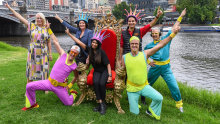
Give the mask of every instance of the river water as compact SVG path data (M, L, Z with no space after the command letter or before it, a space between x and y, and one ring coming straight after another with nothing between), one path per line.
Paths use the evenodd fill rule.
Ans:
M215 92L220 92L220 37L219 33L190 33L180 33L173 39L170 50L171 67L174 74L177 80L184 83L188 83L186 84L200 89L206 89ZM5 42L14 46L19 46L23 47L28 48L30 40L28 36L23 37L0 37L0 41ZM64 50L68 50L74 42L65 34L56 34L61 45ZM152 39L148 32L143 38L143 46L152 41ZM53 46L52 51L57 52ZM163 33L166 34L166 32Z

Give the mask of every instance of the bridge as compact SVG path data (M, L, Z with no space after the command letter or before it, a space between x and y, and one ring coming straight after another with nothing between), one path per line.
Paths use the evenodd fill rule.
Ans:
M18 8L17 7L12 9L19 13L24 17L30 22L33 22L35 19L35 15L39 12L43 13L48 21L51 23L51 27L54 33L55 32L64 32L65 28L58 20L54 18L55 14L58 14L61 18L69 23L69 24L74 25L78 18L78 15L82 13L74 12L64 12L56 11L40 10L32 9ZM0 36L21 35L27 35L27 30L25 26L21 23L19 19L18 19L4 6L0 6ZM101 18L102 15L98 13L90 13L89 26L89 28L93 28L94 24L94 18Z

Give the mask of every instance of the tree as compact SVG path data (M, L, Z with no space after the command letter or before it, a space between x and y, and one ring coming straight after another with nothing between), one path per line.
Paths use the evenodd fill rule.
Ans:
M208 22L212 22L215 17L215 13L217 5L217 0L177 0L177 11L181 12L185 7L187 11L186 17L188 17L190 23L197 24L204 24Z
M114 6L114 9L112 11L113 15L117 18L115 19L124 19L127 17L123 14L127 14L125 10L125 9L129 11L130 11L130 7L127 3L126 5L126 2L122 2L119 4ZM132 11L134 9L134 5L132 3L131 5Z

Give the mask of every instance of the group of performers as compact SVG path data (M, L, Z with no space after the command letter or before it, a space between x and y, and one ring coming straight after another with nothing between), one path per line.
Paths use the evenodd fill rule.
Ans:
M61 22L66 28L65 32L75 41L76 45L74 45L69 49L67 53L62 49L56 37L50 28L50 24L46 21L45 16L41 13L37 13L35 23L29 22L7 4L5 5L20 21L26 25L31 39L30 46L28 50L26 73L27 78L26 93L25 92L26 102L25 106L22 110L26 110L39 107L36 101L36 97L35 93L37 90L50 91L54 92L65 105L73 105L75 99L78 93L75 90L71 89L73 85L78 79L78 72L76 69L79 62L89 65L92 64L94 71L93 76L94 88L98 105L92 109L93 111L98 112L102 115L106 113L106 106L105 102L106 92L106 83L112 81L111 66L108 58L105 52L101 48L102 42L105 36L105 32L101 35L101 31L93 34L92 30L88 29L88 23L89 15L79 15L77 23L77 28L70 25L57 15L54 17ZM183 17L186 13L186 9L184 9L171 30L166 35L161 37L161 33L159 28L152 28L156 23L158 19L163 13L158 6L158 8L156 17L150 23L139 29L136 26L137 21L141 18L140 13L136 13L137 6L134 12L130 9L130 12L127 11L127 19L128 26L126 30L122 31L121 37L119 61L120 61L122 67L126 68L126 87L130 111L135 114L139 114L139 106L138 101L140 96L143 103L145 103L145 97L149 97L152 101L149 107L146 111L146 113L157 120L160 120L163 96L157 91L152 86L160 75L164 79L168 86L173 98L176 102L176 107L183 113L183 103L176 79L175 78L170 67L169 51L171 42L180 29L180 23ZM59 55L59 57L54 64L49 77L49 59L52 60L51 43L51 38ZM142 52L142 37L150 30L153 41L145 46ZM74 73L74 77L70 84L66 80L72 71ZM147 70L147 63L151 66L148 73ZM67 92L70 88L70 94ZM75 36L71 34L72 32Z

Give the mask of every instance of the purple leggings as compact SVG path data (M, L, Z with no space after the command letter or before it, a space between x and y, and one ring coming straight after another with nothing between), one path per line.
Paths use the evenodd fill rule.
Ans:
M58 86L56 87L51 84L49 80L39 80L41 81L36 81L28 83L26 86L26 95L31 105L31 106L35 104L36 102L36 96L35 91L38 90L49 91L53 91L59 98L63 103L63 104L68 106L69 104L69 106L73 104L74 100L72 95L69 95L67 89L64 87Z

